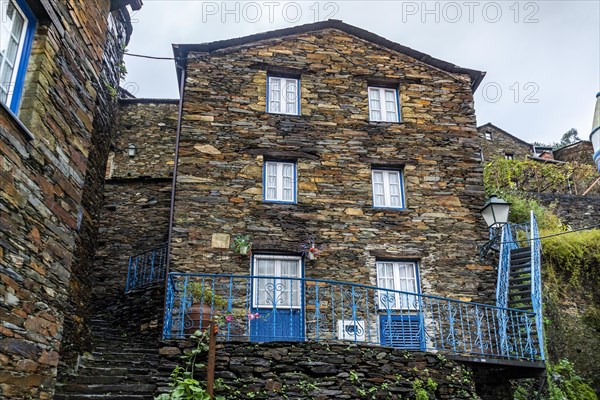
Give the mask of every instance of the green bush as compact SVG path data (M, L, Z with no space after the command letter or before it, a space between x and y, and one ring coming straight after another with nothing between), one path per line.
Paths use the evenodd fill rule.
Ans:
M577 375L573 368L573 364L564 359L553 365L548 362L547 367L548 378L549 400L598 400L596 393L581 377Z
M542 239L542 247L544 263L553 267L557 274L570 279L571 283L578 284L583 278L587 282L593 285L600 283L598 278L600 277L600 229L595 229L570 233L563 235Z

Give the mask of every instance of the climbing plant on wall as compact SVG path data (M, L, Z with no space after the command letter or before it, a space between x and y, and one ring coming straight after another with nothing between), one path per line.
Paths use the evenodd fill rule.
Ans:
M553 163L530 160L508 160L501 158L496 158L484 166L484 177L486 184L486 191L493 192L508 192L516 191L525 192L548 193L581 194L592 184L597 177L597 172L593 165L574 163Z

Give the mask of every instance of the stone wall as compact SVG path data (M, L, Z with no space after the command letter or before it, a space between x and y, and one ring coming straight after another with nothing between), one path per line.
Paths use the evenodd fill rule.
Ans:
M593 226L598 224L598 217L600 214L600 196L581 196L564 194L530 193L528 194L535 197L543 204L547 206L553 205L556 213L564 223L570 226L574 229Z
M173 100L121 99L119 103L119 115L117 131L107 163L102 215L99 222L98 248L95 257L92 277L95 283L93 290L94 312L117 322L120 318L113 318L120 305L115 299L119 299L124 292L129 257L166 244L168 235L173 166L178 103ZM136 154L132 157L128 156L126 149L130 143L136 144Z
M177 123L178 100L138 99L119 99L119 121L117 133L109 159L106 174L106 179L151 177L156 178L166 178L172 176L174 162L175 142ZM130 143L136 146L136 153L134 157L127 156L127 149Z
M217 390L215 394L220 394L229 399L307 398L320 399L371 399L415 398L414 383L418 380L426 386L429 379L434 382L429 391L437 399L469 399L478 398L470 367L448 360L442 355L369 346L358 346L354 344L305 342L287 343L219 343L217 348L215 377L220 378L230 388ZM178 362L181 351L188 346L188 342L172 342L163 346L160 351L163 376ZM512 398L496 396L496 400ZM167 390L163 383L162 391Z
M91 277L95 284L92 291L94 312L111 319L119 305L115 300L120 298L124 292L128 266L128 260L130 256L164 245L167 241L171 189L172 185L169 179L153 179L155 180L107 181L105 185L103 210L99 225L98 246L94 262L94 267Z
M213 234L220 233L230 238L238 234L252 235L254 252L283 252L296 255L309 234L324 248L321 259L306 264L304 276L374 284L376 259L418 260L423 292L468 300L492 301L494 294L493 267L478 265L476 243L485 240L485 231L479 213L484 197L470 78L463 75L451 75L399 53L385 49L343 32L331 29L263 41L210 53L190 53L186 81L172 247L173 270L249 274L248 260L235 256L229 248L211 248ZM296 159L298 175L297 204L279 204L262 201L263 161L269 159ZM298 117L265 113L267 73L283 69L301 76L301 113ZM373 209L372 201L371 166L383 166L403 169L406 198L405 210ZM399 84L402 123L368 122L367 85L382 81Z
M558 149L553 150L554 159L556 160L568 162L576 162L582 164L588 164L594 166L593 157L594 152L593 147L591 141L587 141L583 140L585 141L580 141L574 144L568 145Z
M524 141L489 123L477 128L478 140L483 156L483 162L489 162L498 157L504 158L508 154L512 154L515 159L523 159L532 155L532 146ZM486 139L486 133L491 134L491 140Z
M92 254L106 158L113 125L115 99L110 89L118 85L122 48L128 38L122 34L130 28L127 12L115 11L115 20L119 30L107 35L107 20L110 2L98 0L84 3L46 1L39 9L39 21L28 66L19 120L0 106L0 151L2 158L2 183L0 187L0 295L3 299L0 309L0 365L0 398L52 398L60 356L85 347L87 310L85 306L90 290L86 279Z

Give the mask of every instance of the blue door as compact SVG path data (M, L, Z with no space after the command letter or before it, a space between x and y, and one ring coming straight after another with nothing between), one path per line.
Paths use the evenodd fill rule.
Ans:
M262 278L254 278L252 285L252 313L258 313L259 317L250 321L251 340L260 342L271 341L299 341L304 339L304 322L302 268L301 257L273 255L255 255L253 259L253 269L254 275Z
M378 287L381 288L378 292L380 343L385 346L395 347L405 349L424 350L425 344L424 326L420 308L418 271L416 263L412 261L401 261L392 260L377 262Z

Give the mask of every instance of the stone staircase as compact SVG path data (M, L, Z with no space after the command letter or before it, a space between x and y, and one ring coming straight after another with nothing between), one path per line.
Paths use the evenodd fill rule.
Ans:
M91 320L94 348L92 353L80 357L76 371L64 377L57 385L54 399L61 400L106 399L139 400L153 399L156 387L156 372L159 361L157 343L139 338L128 337L103 319Z
M510 257L509 285L508 292L508 307L533 312L533 307L531 293L531 247L525 247L511 250Z

